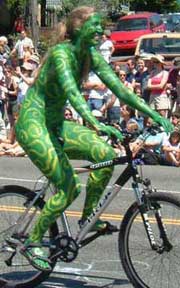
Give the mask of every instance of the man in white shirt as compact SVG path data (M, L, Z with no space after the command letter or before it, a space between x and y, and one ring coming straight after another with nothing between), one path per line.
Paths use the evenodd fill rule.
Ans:
M20 34L20 38L18 40L15 44L14 48L12 49L11 56L17 55L19 64L17 65L22 66L23 62L24 52L24 46L29 46L33 53L34 49L34 46L32 41L31 38L27 37L27 35L26 31L22 30Z
M111 56L113 53L115 49L113 43L108 37L110 33L107 32L109 31L104 31L104 34L102 36L101 43L99 47L99 50L101 54L108 64L109 62L110 64Z

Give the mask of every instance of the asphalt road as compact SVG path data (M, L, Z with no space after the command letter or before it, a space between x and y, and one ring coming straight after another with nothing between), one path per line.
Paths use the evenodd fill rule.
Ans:
M66 264L61 262L58 262L50 278L45 282L38 286L38 288L58 288L62 287L71 288L95 288L99 287L104 288L128 288L132 287L123 271L119 258L118 251L118 232L111 235L100 238L81 250L77 258L74 262ZM0 179L1 185L6 184L16 184L28 187L33 189L36 180L41 174L28 158L14 158L0 157ZM147 166L143 168L145 177L151 178L153 184L159 191L169 192L179 194L180 192L180 179L179 175L180 169L176 168L155 166ZM124 189L118 194L116 198L106 210L103 215L103 218L119 226L123 215L134 199L130 182L128 182ZM83 205L85 193L85 185L87 178L87 174L81 174L80 176L82 183L82 193L73 204L69 208L69 220L72 225L74 231L77 226L77 222L80 217ZM108 186L110 186L122 169L122 167L118 168L116 168L111 181ZM84 164L84 161L72 161L73 166Z

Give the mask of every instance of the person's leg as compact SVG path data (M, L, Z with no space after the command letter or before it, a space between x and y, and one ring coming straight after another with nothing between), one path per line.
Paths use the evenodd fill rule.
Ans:
M76 198L80 191L80 183L78 178L69 162L67 157L57 139L57 136L47 130L47 128L34 120L26 123L27 130L23 127L17 125L16 130L18 136L18 140L32 161L53 184L58 188L58 192L47 201L37 221L31 234L26 242L27 248L32 243L41 243L42 238L49 227L74 199ZM35 252L31 247L24 251L24 255L32 262L32 264L40 269L49 270L50 268L47 260L42 260L38 253L43 254L38 247ZM37 254L37 257L34 257L33 254ZM26 132L30 130L30 134Z
M171 163L173 164L171 165L179 166L179 162L178 161L173 153L169 151L165 151L165 156L167 161Z
M116 157L114 150L110 145L105 142L93 131L85 127L69 121L65 121L62 135L64 139L64 150L67 154L70 159L83 159L95 163L103 161L110 160ZM97 205L100 198L113 173L113 167L104 168L91 172L87 181L86 196L82 219L86 219ZM104 228L104 223L102 223L102 228Z

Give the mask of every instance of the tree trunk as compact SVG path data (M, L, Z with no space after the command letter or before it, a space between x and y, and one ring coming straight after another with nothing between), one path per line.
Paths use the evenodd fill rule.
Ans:
M30 0L31 14L31 27L32 39L34 44L35 50L37 49L37 45L39 40L39 24L37 20L38 7L37 0Z

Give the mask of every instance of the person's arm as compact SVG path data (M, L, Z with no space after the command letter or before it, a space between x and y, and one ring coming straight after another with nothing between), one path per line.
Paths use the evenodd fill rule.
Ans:
M89 123L92 127L96 128L99 124L98 120L92 115L91 111L84 98L80 91L80 83L79 85L74 77L71 64L68 56L65 50L64 49L58 50L56 48L52 50L52 60L54 64L58 81L59 85L61 88L63 92L63 94L66 94L68 99L69 99L70 103L73 107L83 119Z
M104 132L108 135L113 135L117 137L117 139L121 140L122 138L120 131L119 131L113 127L109 126L103 125L93 116L89 107L86 102L86 101L80 91L80 83L78 83L74 76L74 72L71 64L70 61L65 49L59 50L53 49L52 52L52 59L56 72L58 82L64 95L66 95L70 102L70 103L73 107L83 119L89 123L96 131L97 132Z
M113 93L106 103L104 103L102 107L101 106L100 111L104 114L107 109L112 107L116 100L116 97Z
M169 72L165 71L164 70L162 79L160 83L161 84L151 84L151 77L148 81L147 89L164 89L166 86L168 79L168 73Z
M98 75L98 76L115 95L122 101L133 108L144 113L150 117L156 122L163 126L166 131L171 131L172 129L172 125L168 120L164 118L157 112L153 110L139 97L129 89L128 88L124 86L115 73L98 52L94 47L90 47L91 61L93 71Z

